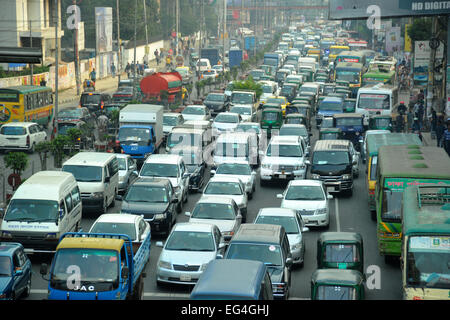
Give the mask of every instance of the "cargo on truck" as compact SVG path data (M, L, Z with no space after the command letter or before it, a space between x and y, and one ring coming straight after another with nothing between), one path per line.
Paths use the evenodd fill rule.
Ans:
M119 112L119 131L117 139L124 154L129 154L137 161L139 165L143 163L147 157L151 154L157 153L163 141L163 106L147 104L129 104Z
M230 48L229 55L229 67L230 69L236 66L239 67L241 63L243 60L243 51L239 49L235 50L231 50Z
M61 237L49 270L48 281L48 300L57 300L142 300L145 274L143 271L150 257L151 237L150 233L139 243L133 243L130 237L124 234L92 233L80 233L65 233ZM42 263L40 273L44 278L48 273L48 264Z
M170 104L175 103L182 102L182 76L178 72L174 72L164 73L159 72L147 76L143 78L140 82L140 88L143 96L142 101L144 103L150 103L156 101ZM165 91L167 92L167 97L163 97L161 93Z
M215 48L205 48L200 50L200 58L204 59L208 59L210 62L211 66L216 65L217 65L219 60L220 60L219 53L219 49Z

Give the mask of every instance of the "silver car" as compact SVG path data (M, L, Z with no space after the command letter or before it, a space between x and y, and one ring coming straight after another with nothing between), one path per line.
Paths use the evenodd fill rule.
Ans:
M124 193L135 179L137 178L138 174L136 161L130 155L124 154L115 154L118 160L119 174L119 186L118 190L120 193Z
M305 241L302 233L309 231L309 228L305 227L302 216L292 209L282 208L261 208L255 220L254 224L271 224L283 226L286 231L294 264L299 266L303 266L306 247L305 246Z
M190 223L177 223L173 228L165 244L157 241L156 246L163 247L157 263L156 276L157 285L164 283L188 284L190 285L195 284L209 262L219 257L223 257L225 246L221 241L221 234L219 228L212 224Z
M243 217L242 222L246 221L248 202L248 197L245 191L245 186L241 180L237 178L229 177L212 177L204 189L203 196L215 198L220 197L224 197L233 199L235 201L239 208Z
M208 223L216 225L221 232L224 241L228 242L241 226L242 216L239 208L233 199L223 198L219 197L215 198L209 197L202 197L196 204L192 212L187 212L184 214L190 217L189 222L192 223Z
M254 192L256 188L256 172L252 170L250 165L246 162L225 162L217 166L216 170L211 170L211 176L215 176L217 178L225 178L230 177L239 179L243 182L245 186L245 190L248 196L248 199L252 199Z

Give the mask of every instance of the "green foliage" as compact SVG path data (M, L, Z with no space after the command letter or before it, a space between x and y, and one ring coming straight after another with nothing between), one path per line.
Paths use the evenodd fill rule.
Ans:
M416 41L428 40L431 39L432 31L432 20L429 18L415 18L410 28L408 28L408 34L413 42Z
M51 151L51 142L49 141L43 141L36 144L35 149L39 156L41 164L41 170L47 170L47 161L48 155Z
M255 91L258 101L263 92L261 84L255 82L250 76L247 80L243 81L238 81L234 83L233 84L233 90L250 90Z
M23 152L10 152L5 155L3 159L4 161L5 167L10 169L14 171L12 172L20 176L22 173L26 168L28 164L29 159L27 154Z
M234 81L238 80L237 79L238 73L239 73L238 68L239 67L235 66L231 68L231 75Z
M66 145L70 144L70 140L69 136L65 135L58 135L52 140L51 145L51 152L54 158L54 163L56 168L61 168L62 166L62 162L64 158L65 154L64 150Z
M0 78L13 77L30 75L31 73L31 69L29 68L24 69L21 71L10 71L4 70L5 69L0 69ZM33 74L38 74L48 72L50 68L45 66L41 66L35 65L33 68Z

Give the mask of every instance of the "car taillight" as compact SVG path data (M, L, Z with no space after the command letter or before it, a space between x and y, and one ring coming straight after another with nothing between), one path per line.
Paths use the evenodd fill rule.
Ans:
M104 102L102 100L101 104L101 108L102 110L104 106Z
M26 145L29 146L30 146L30 137L28 134L26 140Z
M118 140L115 141L115 142L118 147L120 145L120 141Z

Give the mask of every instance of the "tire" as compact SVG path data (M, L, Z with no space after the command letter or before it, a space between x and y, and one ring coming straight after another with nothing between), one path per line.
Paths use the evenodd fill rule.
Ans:
M24 288L23 297L25 298L29 297L29 296L31 292L31 275L30 273L30 277L27 283L27 285L25 289Z
M177 203L176 211L178 214L181 213L182 209L182 201L181 201Z
M113 196L113 199L109 207L112 208L114 208L116 203L115 198L115 196ZM117 192L119 191L115 190L115 195L119 193Z
M35 151L35 144L34 142L28 151L29 154L33 154Z
M261 179L260 182L260 186L263 187L267 186L267 182L266 181Z
M103 214L107 213L108 206L107 203L107 199L105 198L103 202L103 205L101 209L101 214Z

